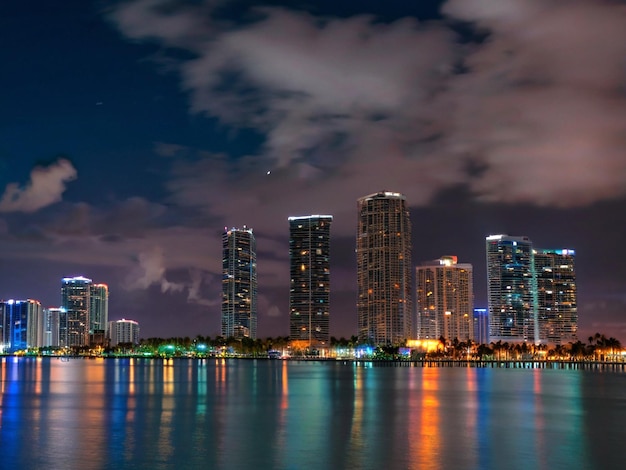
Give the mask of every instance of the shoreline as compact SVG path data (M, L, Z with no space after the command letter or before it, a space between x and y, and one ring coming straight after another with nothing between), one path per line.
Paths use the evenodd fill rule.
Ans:
M172 361L191 360L196 361L219 360L238 360L283 361L295 363L299 362L308 363L316 362L331 363L338 363L363 367L412 367L431 368L435 367L458 368L495 368L518 369L539 369L600 370L626 371L626 361L572 360L500 360L492 359L486 360L472 359L468 360L450 359L423 359L419 360L397 359L367 359L345 358L303 357L293 357L280 359L267 357L210 356L203 357L183 356L147 356L129 355L107 356L69 355L0 355L0 362L6 362L6 359L54 359L64 362L79 360L105 360L136 359L148 361Z

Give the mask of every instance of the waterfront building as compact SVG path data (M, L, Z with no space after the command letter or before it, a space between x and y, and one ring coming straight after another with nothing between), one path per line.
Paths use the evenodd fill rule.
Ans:
M404 194L382 191L358 199L358 222L356 246L357 268L357 291L358 338L360 342L376 345L398 345L413 337L412 326L412 277L411 254L411 226L409 213Z
M108 308L109 292L107 284L93 284L90 286L89 305L89 331L90 335L104 335L106 329L108 324Z
M534 275L534 253L531 240L525 236L491 235L486 238L488 295L489 334L490 341L539 343L536 279Z
M552 345L563 345L577 341L577 294L575 270L575 251L568 249L537 249L534 253L535 272L537 280L538 318L539 333L542 341Z
M108 330L110 334L109 338L111 346L116 346L120 344L130 344L135 345L139 343L139 332L140 330L138 321L122 319L120 320L109 322L109 326Z
M67 337L67 318L65 309L61 307L48 307L43 310L43 319L38 347L62 347L66 345ZM61 341L61 331L63 334L64 341ZM62 323L65 328L60 328Z
M488 313L488 309L484 308L474 308L473 316L474 322L473 329L474 327L474 341L479 344L489 344L489 330Z
M246 337L256 339L257 325L257 286L256 245L255 238L252 230L244 227L243 229L233 228L224 232L222 237L223 247L222 307L221 328L221 333L224 338L233 337L237 338Z
M67 318L67 330L64 334L66 342L64 346L74 347L89 346L90 318L90 297L92 280L81 276L63 278L61 291L62 295L62 307L65 309Z
M290 235L289 245L290 267L290 290L289 301L290 339L295 347L310 348L328 347L330 340L330 332L329 328L330 314L330 228L333 219L331 215L312 215L308 216L289 217Z
M511 342L532 341L536 344L542 343L547 344L563 345L577 340L577 294L575 270L575 251L568 249L534 249L528 237L512 237L505 235L493 235L486 238L487 252L489 315L490 341L501 340Z
M43 321L42 316L42 307L39 301L30 299L24 300L9 300L0 302L0 324L2 325L0 351L11 353L18 351L23 350L37 346L38 338L37 334L39 324Z
M416 289L417 323L416 327L417 339L438 339L442 336L450 341L456 338L460 341L474 339L473 296L473 270L471 264L458 264L456 256L445 256L436 260L423 263L416 267Z

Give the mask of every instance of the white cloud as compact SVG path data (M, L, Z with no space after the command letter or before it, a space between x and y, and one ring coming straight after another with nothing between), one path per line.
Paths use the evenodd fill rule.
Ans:
M207 156L204 162L180 166L169 186L177 203L202 208L210 215L226 219L233 209L250 217L249 225L273 230L268 220L279 220L289 213L324 212L331 206L341 216L352 214L355 198L384 188L404 192L411 205L426 204L438 191L459 185L467 186L479 200L559 206L577 206L626 194L626 160L623 155L626 120L625 76L626 36L624 7L616 2L581 0L566 3L537 0L503 0L496 5L486 0L448 0L442 10L448 17L473 23L489 34L482 43L462 44L445 22L419 23L411 17L384 24L366 16L340 19L319 17L279 8L255 9L258 19L241 26L217 24L212 17L214 1L160 10L161 1L145 1L121 3L111 16L124 35L135 40L157 41L166 47L189 50L193 58L179 62L182 87L189 91L192 111L210 114L233 126L252 127L266 136L261 154L234 162L227 157ZM337 222L345 234L354 222ZM462 62L463 74L454 68Z
M0 212L33 212L62 200L62 195L66 188L66 184L76 178L77 174L76 170L68 160L60 159L48 166L40 166L36 167L31 171L29 183L22 188L18 183L12 183L8 184L0 200Z
M582 205L626 194L626 160L623 156L626 131L626 97L623 92L626 75L624 60L626 53L626 8L613 2L589 1L558 2L506 0L494 4L483 0L449 0L443 10L452 16L475 23L491 32L490 37L466 57L467 73L453 79L447 98L452 104L453 131L446 141L450 150L459 155L468 155L486 170L480 176L471 180L471 187L481 198L489 201L522 202L558 206Z
M159 285L162 293L169 292L181 292L184 288L184 284L171 282L167 280L165 274L166 270L165 266L163 250L159 247L154 247L153 249L139 253L138 258L138 265L134 273L128 276L128 289L146 289L153 285Z

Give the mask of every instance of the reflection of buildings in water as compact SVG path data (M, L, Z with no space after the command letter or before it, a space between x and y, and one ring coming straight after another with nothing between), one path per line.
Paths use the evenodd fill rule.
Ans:
M364 396L364 368L358 366L354 368L354 379L353 383L354 389L354 397L353 412L351 424L349 450L348 455L355 459L354 464L355 468L361 468L365 465L362 460L363 454L364 441L362 432L363 424Z
M409 451L410 455L409 468L414 469L430 469L438 468L442 445L440 431L440 404L438 398L438 388L440 368L423 368L421 372L420 388L411 392L409 399Z
M279 383L280 387L280 399L279 406L276 408L277 412L277 420L276 431L273 436L274 440L273 445L278 451L275 456L274 467L279 468L286 466L287 458L284 451L287 447L287 421L289 409L289 392L288 369L288 361L282 360L280 368L280 375L276 375L275 378Z
M207 368L206 359L199 359L196 364L197 378L197 382L196 391L197 395L196 406L196 414L199 416L205 416L207 409L206 401L207 389L208 372Z

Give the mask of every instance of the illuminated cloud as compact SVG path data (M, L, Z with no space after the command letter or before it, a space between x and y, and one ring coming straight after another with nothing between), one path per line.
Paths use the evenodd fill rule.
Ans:
M77 172L71 163L68 160L60 159L48 166L40 166L36 167L31 171L30 180L26 186L22 187L17 183L12 183L8 184L0 200L0 212L33 212L62 200L62 195L66 188L66 184L76 178Z
M138 264L137 268L128 279L129 281L127 285L131 289L146 289L153 285L160 286L161 292L178 292L184 289L184 284L171 282L167 280L165 274L166 270L164 262L164 255L162 249L155 246L152 250L139 253L138 258Z
M479 198L489 201L522 202L556 206L583 205L626 194L626 160L623 155L626 131L626 98L624 94L626 45L626 8L617 2L579 0L565 3L536 0L504 0L496 3L483 0L449 0L444 6L444 12L457 19L471 22L490 34L487 39L465 56L466 73L452 79L448 96L454 131L447 138L448 149L460 156L467 155L482 172L469 183Z
M159 10L159 0L118 4L111 17L123 34L134 40L155 41L169 48L188 50L194 58L178 61L182 87L190 92L192 112L214 115L229 125L255 128L266 137L258 159L266 169L285 168L284 186L314 186L352 200L361 193L386 188L405 192L412 205L425 204L442 189L463 185L483 201L563 206L582 205L626 194L626 162L622 156L626 131L626 100L623 93L626 34L624 8L616 2L583 0L567 3L521 0L504 0L497 5L485 0L449 0L442 9L451 20L461 20L478 27L487 39L464 45L445 22L419 23L410 17L383 24L370 17L324 18L276 7L252 9L258 19L241 26L214 21L216 1ZM263 196L269 190L265 181L257 182ZM255 203L243 201L251 210Z

